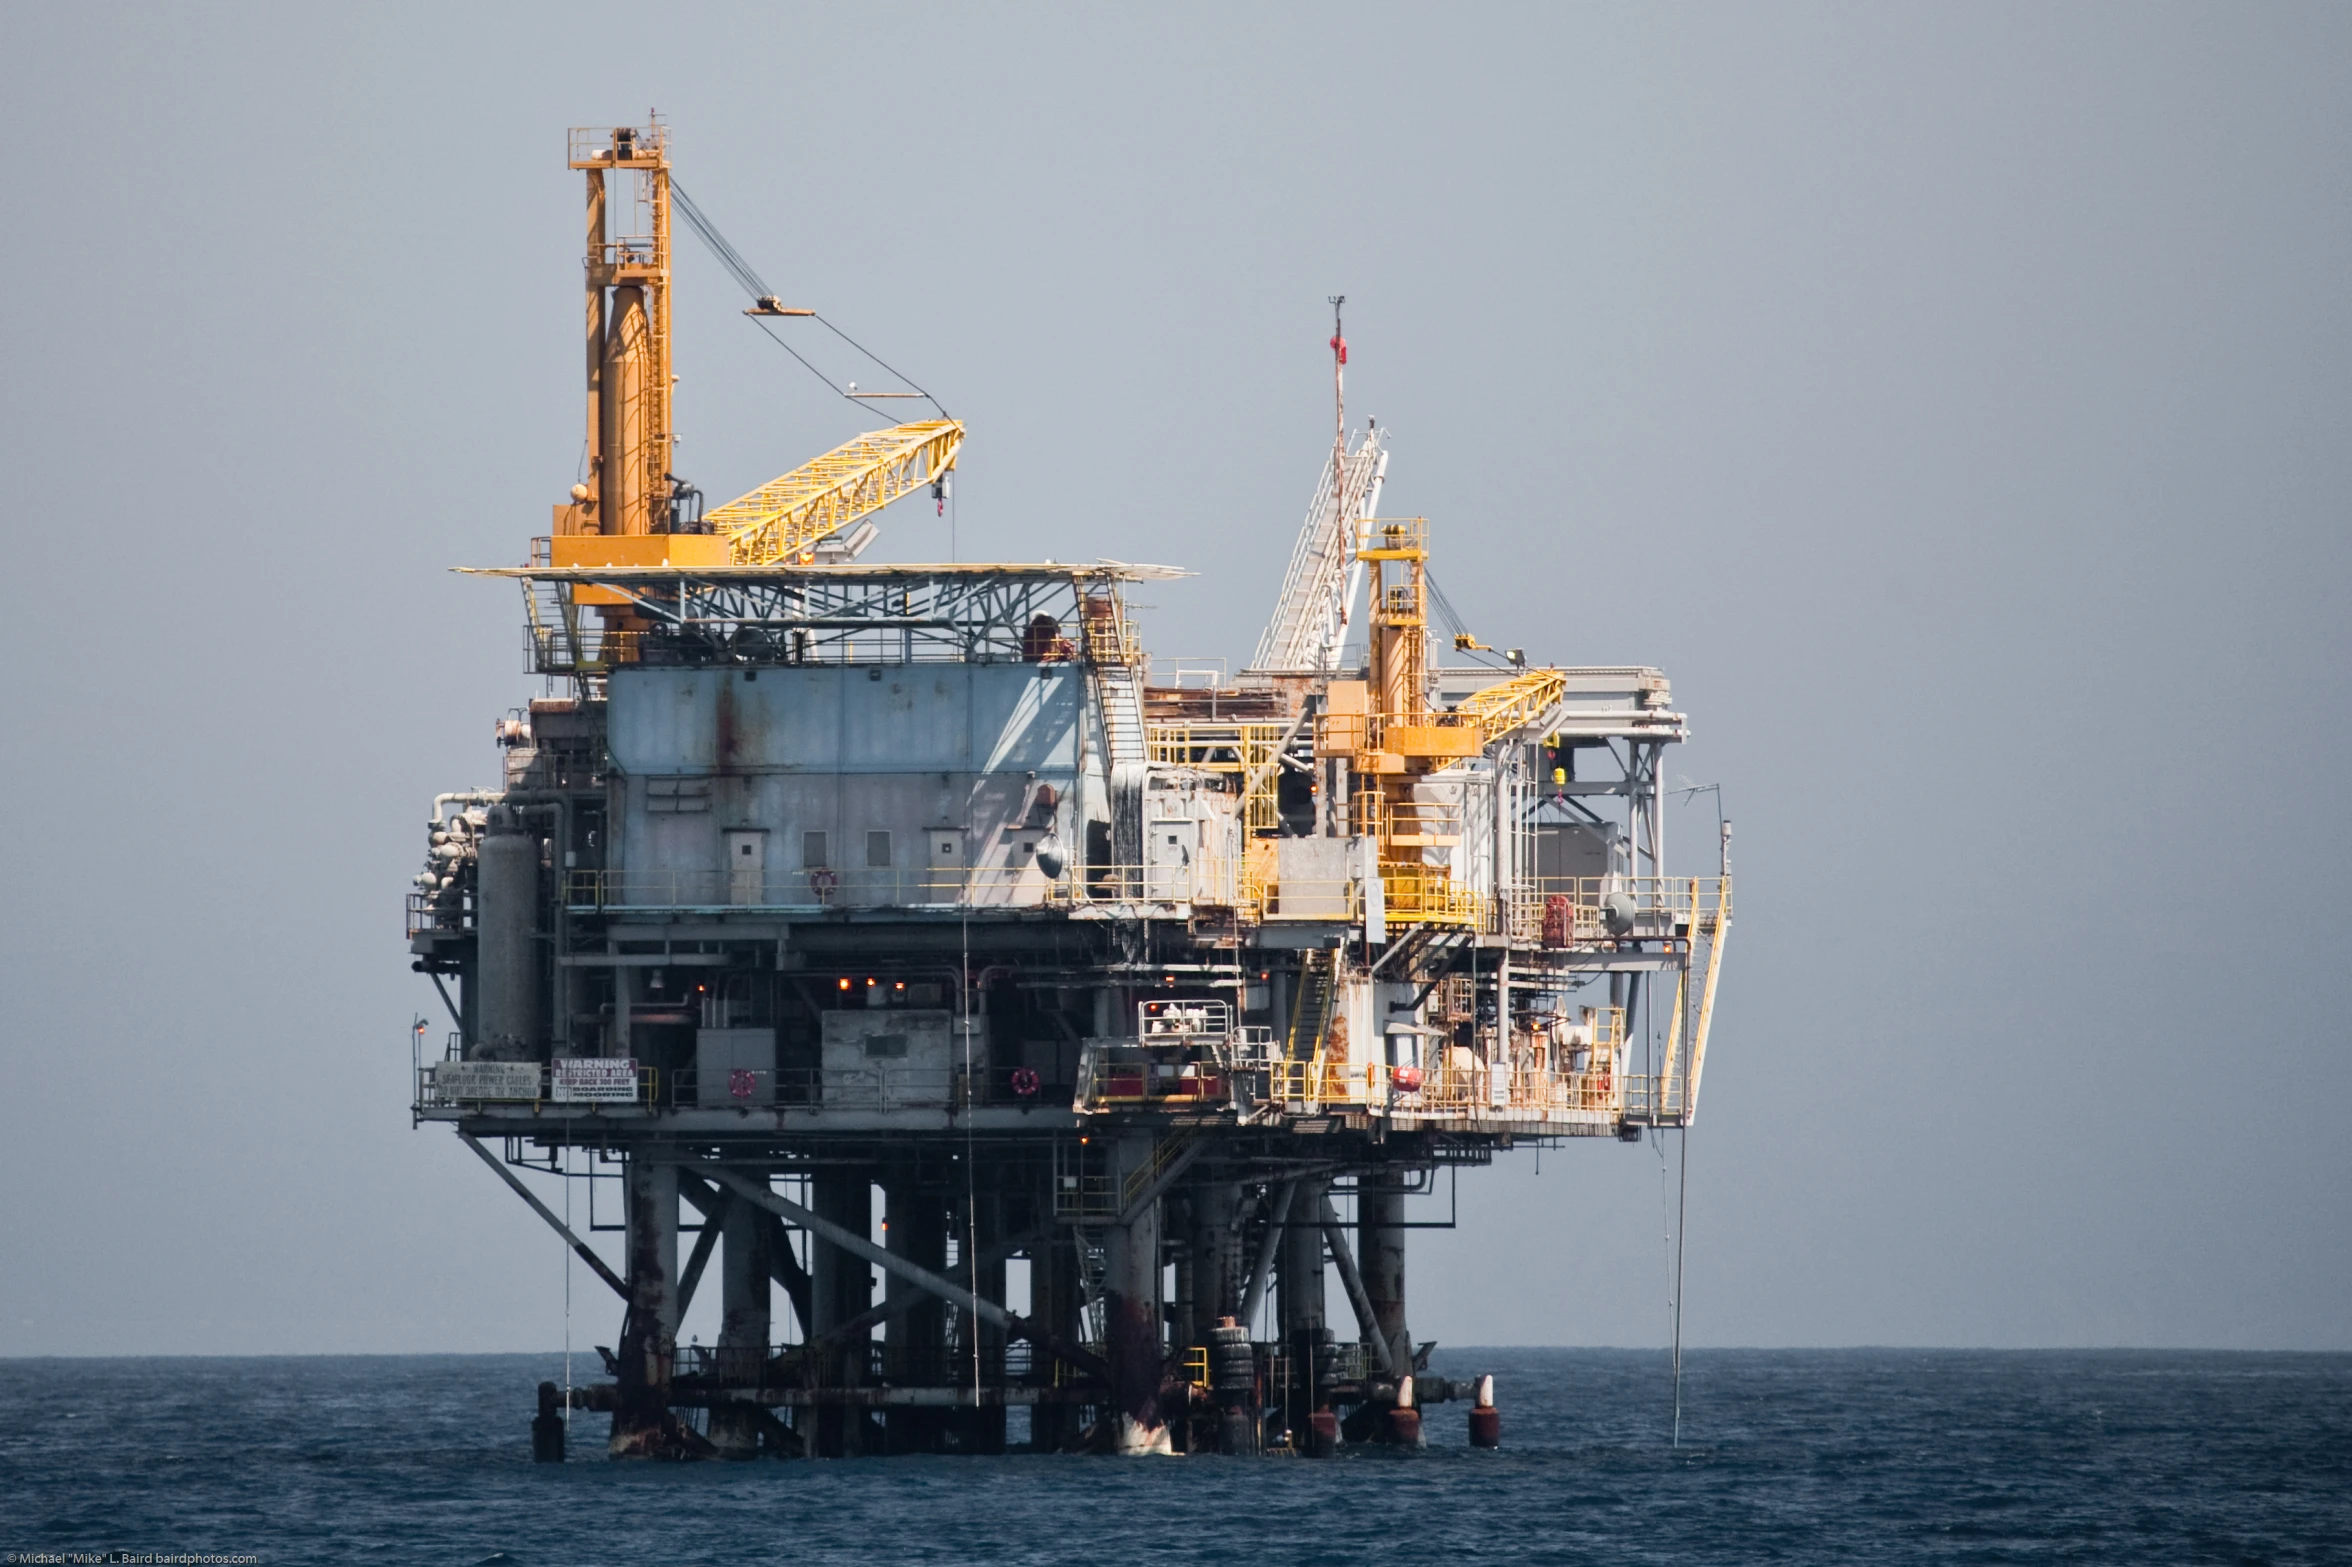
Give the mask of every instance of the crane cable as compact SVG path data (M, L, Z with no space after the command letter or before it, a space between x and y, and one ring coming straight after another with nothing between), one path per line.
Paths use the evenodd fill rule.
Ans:
M688 224L756 305L772 305L778 297L756 270L725 237L673 176L669 186L674 204ZM932 405L942 418L952 418L933 395L813 310L808 315L849 346L907 386ZM760 315L750 316L762 331L838 395L864 408L867 404L852 391L844 390L775 332Z
M669 185L674 203L713 254L755 301L775 297L773 291L750 264L722 235L673 176Z
M1424 561L1423 568L1423 579L1432 603L1450 632L1457 636L1469 636L1467 624L1440 587L1434 573ZM1457 648L1475 658L1485 655L1492 668L1512 668L1507 660L1496 661L1488 648Z

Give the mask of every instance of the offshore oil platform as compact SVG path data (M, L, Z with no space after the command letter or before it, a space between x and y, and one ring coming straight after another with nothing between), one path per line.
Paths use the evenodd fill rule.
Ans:
M1655 668L1541 666L1454 635L1455 663L1433 661L1427 523L1379 516L1388 437L1343 417L1252 665L1235 677L1154 679L1125 592L1181 572L1136 564L864 564L880 510L910 494L945 500L965 430L947 417L877 430L717 508L672 473L671 221L674 203L747 287L754 319L795 317L671 183L669 130L662 123L571 132L569 166L586 176L584 473L520 567L531 665L549 694L496 722L503 786L439 796L406 922L415 969L432 976L454 1026L440 1050L416 1039L414 1119L451 1126L621 1300L606 1382L541 1390L536 1455L563 1457L566 1406L610 1411L612 1455L681 1458L1005 1451L1015 1409L1035 1450L1328 1454L1345 1442L1419 1443L1427 1405L1465 1401L1474 1443L1500 1440L1490 1380L1436 1376L1406 1317L1407 1200L1501 1151L1689 1125L1697 1100L1731 904L1728 876L1666 873L1664 754L1687 730ZM590 1224L626 1235L613 1264L518 1171L587 1183ZM688 1301L710 1287L722 1296L716 1345L678 1344ZM1334 317L1335 397L1347 357Z

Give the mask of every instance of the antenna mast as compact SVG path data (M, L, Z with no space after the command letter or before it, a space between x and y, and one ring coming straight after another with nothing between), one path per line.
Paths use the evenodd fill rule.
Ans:
M1347 346L1341 326L1341 311L1346 296L1326 296L1334 311L1334 331L1330 344L1334 357L1335 426L1334 474L1344 473L1347 454L1345 440L1344 401L1344 368L1347 358ZM1334 487L1335 506L1343 504L1340 487Z

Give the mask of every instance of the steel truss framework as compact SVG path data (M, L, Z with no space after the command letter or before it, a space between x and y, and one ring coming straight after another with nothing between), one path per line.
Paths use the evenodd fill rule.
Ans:
M552 675L598 674L616 664L670 653L698 661L791 662L1033 661L1077 657L1088 646L1078 630L1090 602L1123 617L1119 596L1123 584L1184 575L1172 568L1100 563L1085 566L1025 565L722 569L698 571L532 567L484 571L523 583L535 671ZM584 585L622 594L648 629L617 631L586 623L571 590ZM1040 621L1052 623L1041 644Z

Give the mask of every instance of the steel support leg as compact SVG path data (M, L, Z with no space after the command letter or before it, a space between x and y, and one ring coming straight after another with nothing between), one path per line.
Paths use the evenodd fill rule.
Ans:
M1002 1303L1006 1297L1006 1260L1000 1244L1005 1232L1002 1194L983 1191L977 1200L979 1234L965 1236L966 1253L975 1259L967 1281L981 1298ZM981 1377L985 1385L1001 1384L1004 1380L1006 1339L1004 1327L966 1312L960 1314L961 1329L978 1345ZM1001 1455L1006 1447L1006 1410L1002 1404L970 1410L963 1451ZM972 1376L969 1350L957 1372L959 1382Z
M1057 1225L1032 1251L1033 1314L1052 1331L1074 1339L1081 1336L1082 1295L1075 1232ZM1031 1413L1032 1449L1039 1452L1062 1452L1077 1445L1080 1435L1074 1406L1052 1402L1035 1406Z
M1165 1360L1160 1319L1159 1203L1152 1201L1123 1223L1113 1223L1106 1232L1105 1316L1112 1389L1105 1429L1111 1451L1126 1455L1169 1452L1172 1448L1158 1393ZM1156 1142L1148 1133L1119 1136L1114 1159L1115 1180L1122 1184L1150 1161Z
M884 1286L890 1300L911 1299L915 1304L885 1323L885 1373L892 1381L912 1385L938 1385L944 1379L945 1303L910 1279L893 1274ZM885 1179L887 1251L936 1275L945 1271L946 1231L944 1207L939 1192L917 1186L909 1174ZM944 1410L893 1407L885 1413L887 1451L894 1453L933 1451L941 1445Z
M832 1331L864 1314L872 1305L872 1263L827 1240L812 1236L811 1247L813 1264L812 1337ZM870 1233L872 1222L872 1186L866 1170L821 1168L812 1176L812 1209L826 1219L860 1236ZM826 1457L856 1456L867 1452L868 1418L863 1411L829 1403L816 1410L814 1452ZM861 1385L866 1379L869 1354L868 1340L861 1338L842 1346L817 1373L821 1384L844 1387Z
M668 1399L674 1364L678 1321L677 1259L678 1169L666 1148L642 1145L630 1152L625 1173L629 1300L618 1356L617 1401L608 1451L615 1457L681 1457L700 1444L669 1412Z
M1207 1330L1222 1317L1238 1315L1241 1301L1241 1239L1236 1223L1241 1197L1239 1185L1220 1182L1199 1187L1194 1194L1191 1248L1193 1259L1194 1343L1205 1342Z
M723 1207L722 1318L717 1343L716 1372L723 1385L748 1391L757 1387L764 1367L770 1336L771 1268L769 1254L770 1216L748 1202L732 1201ZM713 1405L706 1434L722 1458L756 1457L762 1428L755 1405L747 1402L739 1406Z
M1404 1372L1412 1370L1413 1346L1406 1316L1406 1260L1405 1199L1403 1187L1392 1179L1367 1174L1359 1184L1357 1257L1360 1275L1391 1364Z
M1302 1179L1295 1184L1278 1252L1277 1295L1287 1372L1276 1394L1281 1418L1300 1451L1316 1451L1311 1435L1312 1419L1321 1403L1316 1366L1326 1336L1324 1241L1318 1217L1327 1187L1323 1181Z

